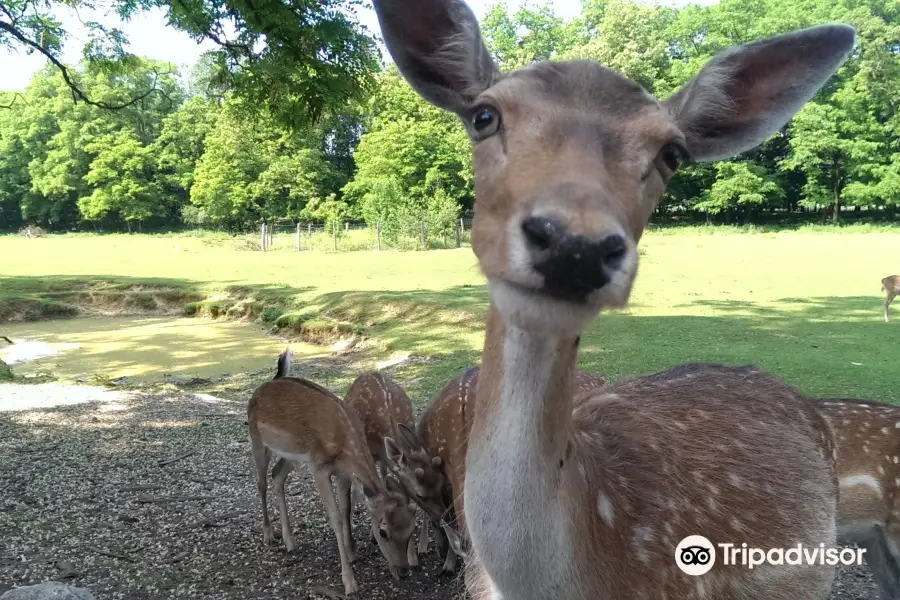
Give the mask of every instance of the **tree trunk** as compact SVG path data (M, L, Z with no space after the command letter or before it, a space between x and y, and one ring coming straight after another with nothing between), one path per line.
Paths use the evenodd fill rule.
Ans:
M839 221L840 217L841 180L838 161L836 159L833 168L833 219L836 224Z

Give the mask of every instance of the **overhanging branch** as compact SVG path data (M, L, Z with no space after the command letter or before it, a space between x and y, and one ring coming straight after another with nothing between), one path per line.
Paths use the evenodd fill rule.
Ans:
M36 50L46 57L60 72L65 82L71 90L74 102L81 101L89 105L108 110L118 110L132 106L143 100L155 92L163 93L156 85L158 74L155 75L153 84L148 90L124 103L112 104L100 101L91 100L73 79L67 66L61 62L39 43L29 38L12 24L0 21L0 30L5 31L22 43Z

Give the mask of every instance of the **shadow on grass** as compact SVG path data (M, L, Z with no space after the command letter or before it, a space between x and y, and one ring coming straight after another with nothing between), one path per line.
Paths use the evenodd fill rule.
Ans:
M679 315L645 316L631 312L606 313L595 319L582 337L580 367L612 377L651 372L698 359L733 364L752 362L778 375L808 393L817 395L844 396L900 402L900 343L900 321L885 324L881 319L879 296L874 296L786 298L766 304L744 300L722 301L700 299L674 308L701 309L710 316ZM484 319L489 305L485 285L460 285L441 290L374 291L351 291L316 295L310 287L233 285L221 290L232 295L279 305L286 311L306 312L351 324L382 344L380 353L403 352L425 360L411 360L394 369L398 377L416 382L414 397L423 404L459 371L479 361L483 343ZM199 283L181 280L117 279L115 285L148 286L157 283L181 289L202 289ZM0 288L13 279L16 285L55 285L75 278L0 278ZM142 342L164 347L178 339L174 332L170 341L163 336ZM240 344L222 347L215 352L240 353ZM356 374L341 377L341 387Z

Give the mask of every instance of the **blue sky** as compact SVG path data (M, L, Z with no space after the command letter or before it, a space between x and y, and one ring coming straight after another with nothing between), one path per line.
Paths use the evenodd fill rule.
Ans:
M163 11L156 9L125 23L102 14L103 3L98 3L102 12L81 10L79 14L66 8L57 13L70 35L70 39L63 49L63 62L76 63L87 36L81 22L92 20L98 21L108 26L118 26L125 32L130 42L129 50L135 54L170 62L183 67L191 67L202 52L215 46L208 42L198 44L186 34L166 26ZM29 55L0 48L0 90L20 90L25 88L32 75L46 63L45 59L36 53ZM559 16L567 18L577 15L580 10L580 0L553 0L554 9ZM380 33L376 16L370 8L360 12L360 20L373 32ZM469 4L480 19L497 0L468 0ZM507 0L507 6L514 10L523 0ZM685 0L674 0L674 4L683 4ZM700 0L705 4L712 0Z

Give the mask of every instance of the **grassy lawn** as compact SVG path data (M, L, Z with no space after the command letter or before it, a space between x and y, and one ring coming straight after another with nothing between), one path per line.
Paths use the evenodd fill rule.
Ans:
M757 234L701 229L649 232L641 242L643 257L629 309L600 316L582 338L581 367L613 377L648 372L699 359L734 364L753 362L812 394L877 399L900 403L900 302L896 305L897 322L882 322L880 278L899 272L900 232L826 233L816 231ZM12 236L0 237L0 321L25 314L69 315L72 305L89 305L127 291L129 301L137 306L203 300L223 313L236 303L252 303L257 313L269 306L288 313L281 322L340 323L377 341L368 358L379 361L397 352L441 359L410 361L397 375L416 381L411 394L424 402L460 369L479 361L488 296L471 249L418 252L256 252L239 249L219 238L124 236L58 236L29 240ZM350 368L324 382L339 391L357 374Z

